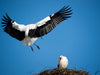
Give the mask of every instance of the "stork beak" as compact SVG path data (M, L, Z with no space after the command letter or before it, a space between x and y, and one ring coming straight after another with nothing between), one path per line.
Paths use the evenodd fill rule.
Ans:
M59 60L61 60L61 57L59 57Z

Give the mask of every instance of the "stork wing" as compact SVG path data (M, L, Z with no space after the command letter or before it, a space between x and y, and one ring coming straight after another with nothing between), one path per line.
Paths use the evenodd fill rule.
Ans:
M70 18L72 13L71 14L71 10L72 12L71 7L67 6L68 7L64 6L63 8L54 14L47 17L41 21L37 23L36 22L37 27L38 28L29 30L29 36L32 37L40 37L48 33L52 30L61 22L69 18Z
M2 27L4 27L4 31L13 37L21 41L21 39L22 41L25 36L25 31L20 29L22 29L21 26L22 28L21 24L20 26L15 24L14 26L13 24L14 20L13 22L12 20L7 14L6 12L6 16L3 16L2 21L3 21L2 24L3 24ZM15 25L16 27L17 28L14 27Z

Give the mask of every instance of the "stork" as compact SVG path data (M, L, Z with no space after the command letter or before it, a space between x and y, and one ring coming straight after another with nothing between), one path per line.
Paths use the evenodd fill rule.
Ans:
M7 33L14 38L15 38L20 41L25 45L30 46L33 52L33 49L31 45L34 44L39 50L40 48L40 47L34 43L38 38L44 36L44 35L49 33L51 31L60 23L65 20L66 20L71 17L72 12L71 7L67 6L64 6L62 9L55 13L49 16L48 16L42 20L34 24L30 24L26 25L23 24L19 24L10 18L7 13L6 13L5 17L3 14L2 23L3 25L2 26L5 32Z

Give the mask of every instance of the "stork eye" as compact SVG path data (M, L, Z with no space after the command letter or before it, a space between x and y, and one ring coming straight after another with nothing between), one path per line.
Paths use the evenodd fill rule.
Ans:
M14 23L14 21L11 21L11 23Z

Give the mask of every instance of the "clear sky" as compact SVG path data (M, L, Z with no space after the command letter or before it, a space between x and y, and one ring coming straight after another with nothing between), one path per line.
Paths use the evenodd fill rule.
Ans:
M32 75L32 73L35 74L46 69L52 69L57 67L58 59L60 55L64 55L65 56L68 58L69 62L68 68L75 68L89 71L91 73L89 74L94 74L96 70L97 71L100 70L100 0L0 0L0 18L7 13L8 13L9 16L18 23L27 25L28 24L35 23L52 14L56 12L60 9L65 5L69 5L72 7L73 11L72 17L58 25L55 29L48 34L44 36L43 35L43 39L39 38L35 43L40 46L40 50L38 50L33 44L34 51L32 52L30 48L30 47L25 46L19 41L14 38L13 38L4 32L1 26L0 27L0 75ZM99 75L100 75L100 73L96 74ZM1 18L0 21L1 23Z

